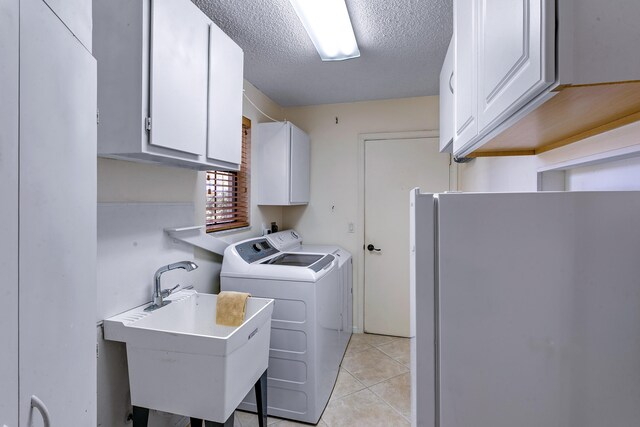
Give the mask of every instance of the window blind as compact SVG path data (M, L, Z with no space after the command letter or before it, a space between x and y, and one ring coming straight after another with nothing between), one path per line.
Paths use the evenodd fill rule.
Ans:
M250 153L251 121L243 117L242 130L242 153L240 170L236 172L222 171L207 171L206 176L206 226L207 232L212 232L249 226L250 198Z

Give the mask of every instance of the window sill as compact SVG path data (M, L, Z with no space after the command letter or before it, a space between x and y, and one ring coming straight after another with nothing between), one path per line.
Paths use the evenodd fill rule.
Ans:
M222 236L243 232L250 231L252 228L251 224L250 226L241 227L224 230L206 232L206 235L218 237L216 236Z

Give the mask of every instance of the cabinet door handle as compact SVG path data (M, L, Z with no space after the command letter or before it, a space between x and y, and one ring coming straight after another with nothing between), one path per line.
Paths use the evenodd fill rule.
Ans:
M40 413L42 417L45 427L51 427L50 419L50 415L48 410L45 404L37 396L33 395L31 397L31 407L37 409Z
M454 71L452 71L450 76L449 83L449 87L452 94L454 93L454 89L452 84L452 80L454 76Z

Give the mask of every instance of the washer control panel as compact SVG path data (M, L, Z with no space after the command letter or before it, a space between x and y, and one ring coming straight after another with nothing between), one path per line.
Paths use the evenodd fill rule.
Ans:
M243 260L248 263L252 263L280 252L276 248L272 246L266 238L259 238L236 245L236 250Z
M294 230L287 230L279 232L270 234L266 237L274 247L278 248L281 251L285 251L297 246L301 244L302 239L298 233Z

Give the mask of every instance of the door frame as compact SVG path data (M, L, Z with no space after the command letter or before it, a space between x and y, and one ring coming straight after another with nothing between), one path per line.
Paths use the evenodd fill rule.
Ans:
M439 130L430 130L377 133L364 133L358 135L358 187L356 239L358 244L364 244L365 204L364 196L365 188L365 145L367 141L394 140L402 139L435 138L439 138ZM354 321L353 332L358 333L364 332L364 246L353 255L356 261L355 278L353 297L354 308L353 321ZM450 180L455 179L451 183L450 188L457 188L457 174L451 171L457 169L454 167L450 169ZM409 200L409 194L407 194L407 203Z

